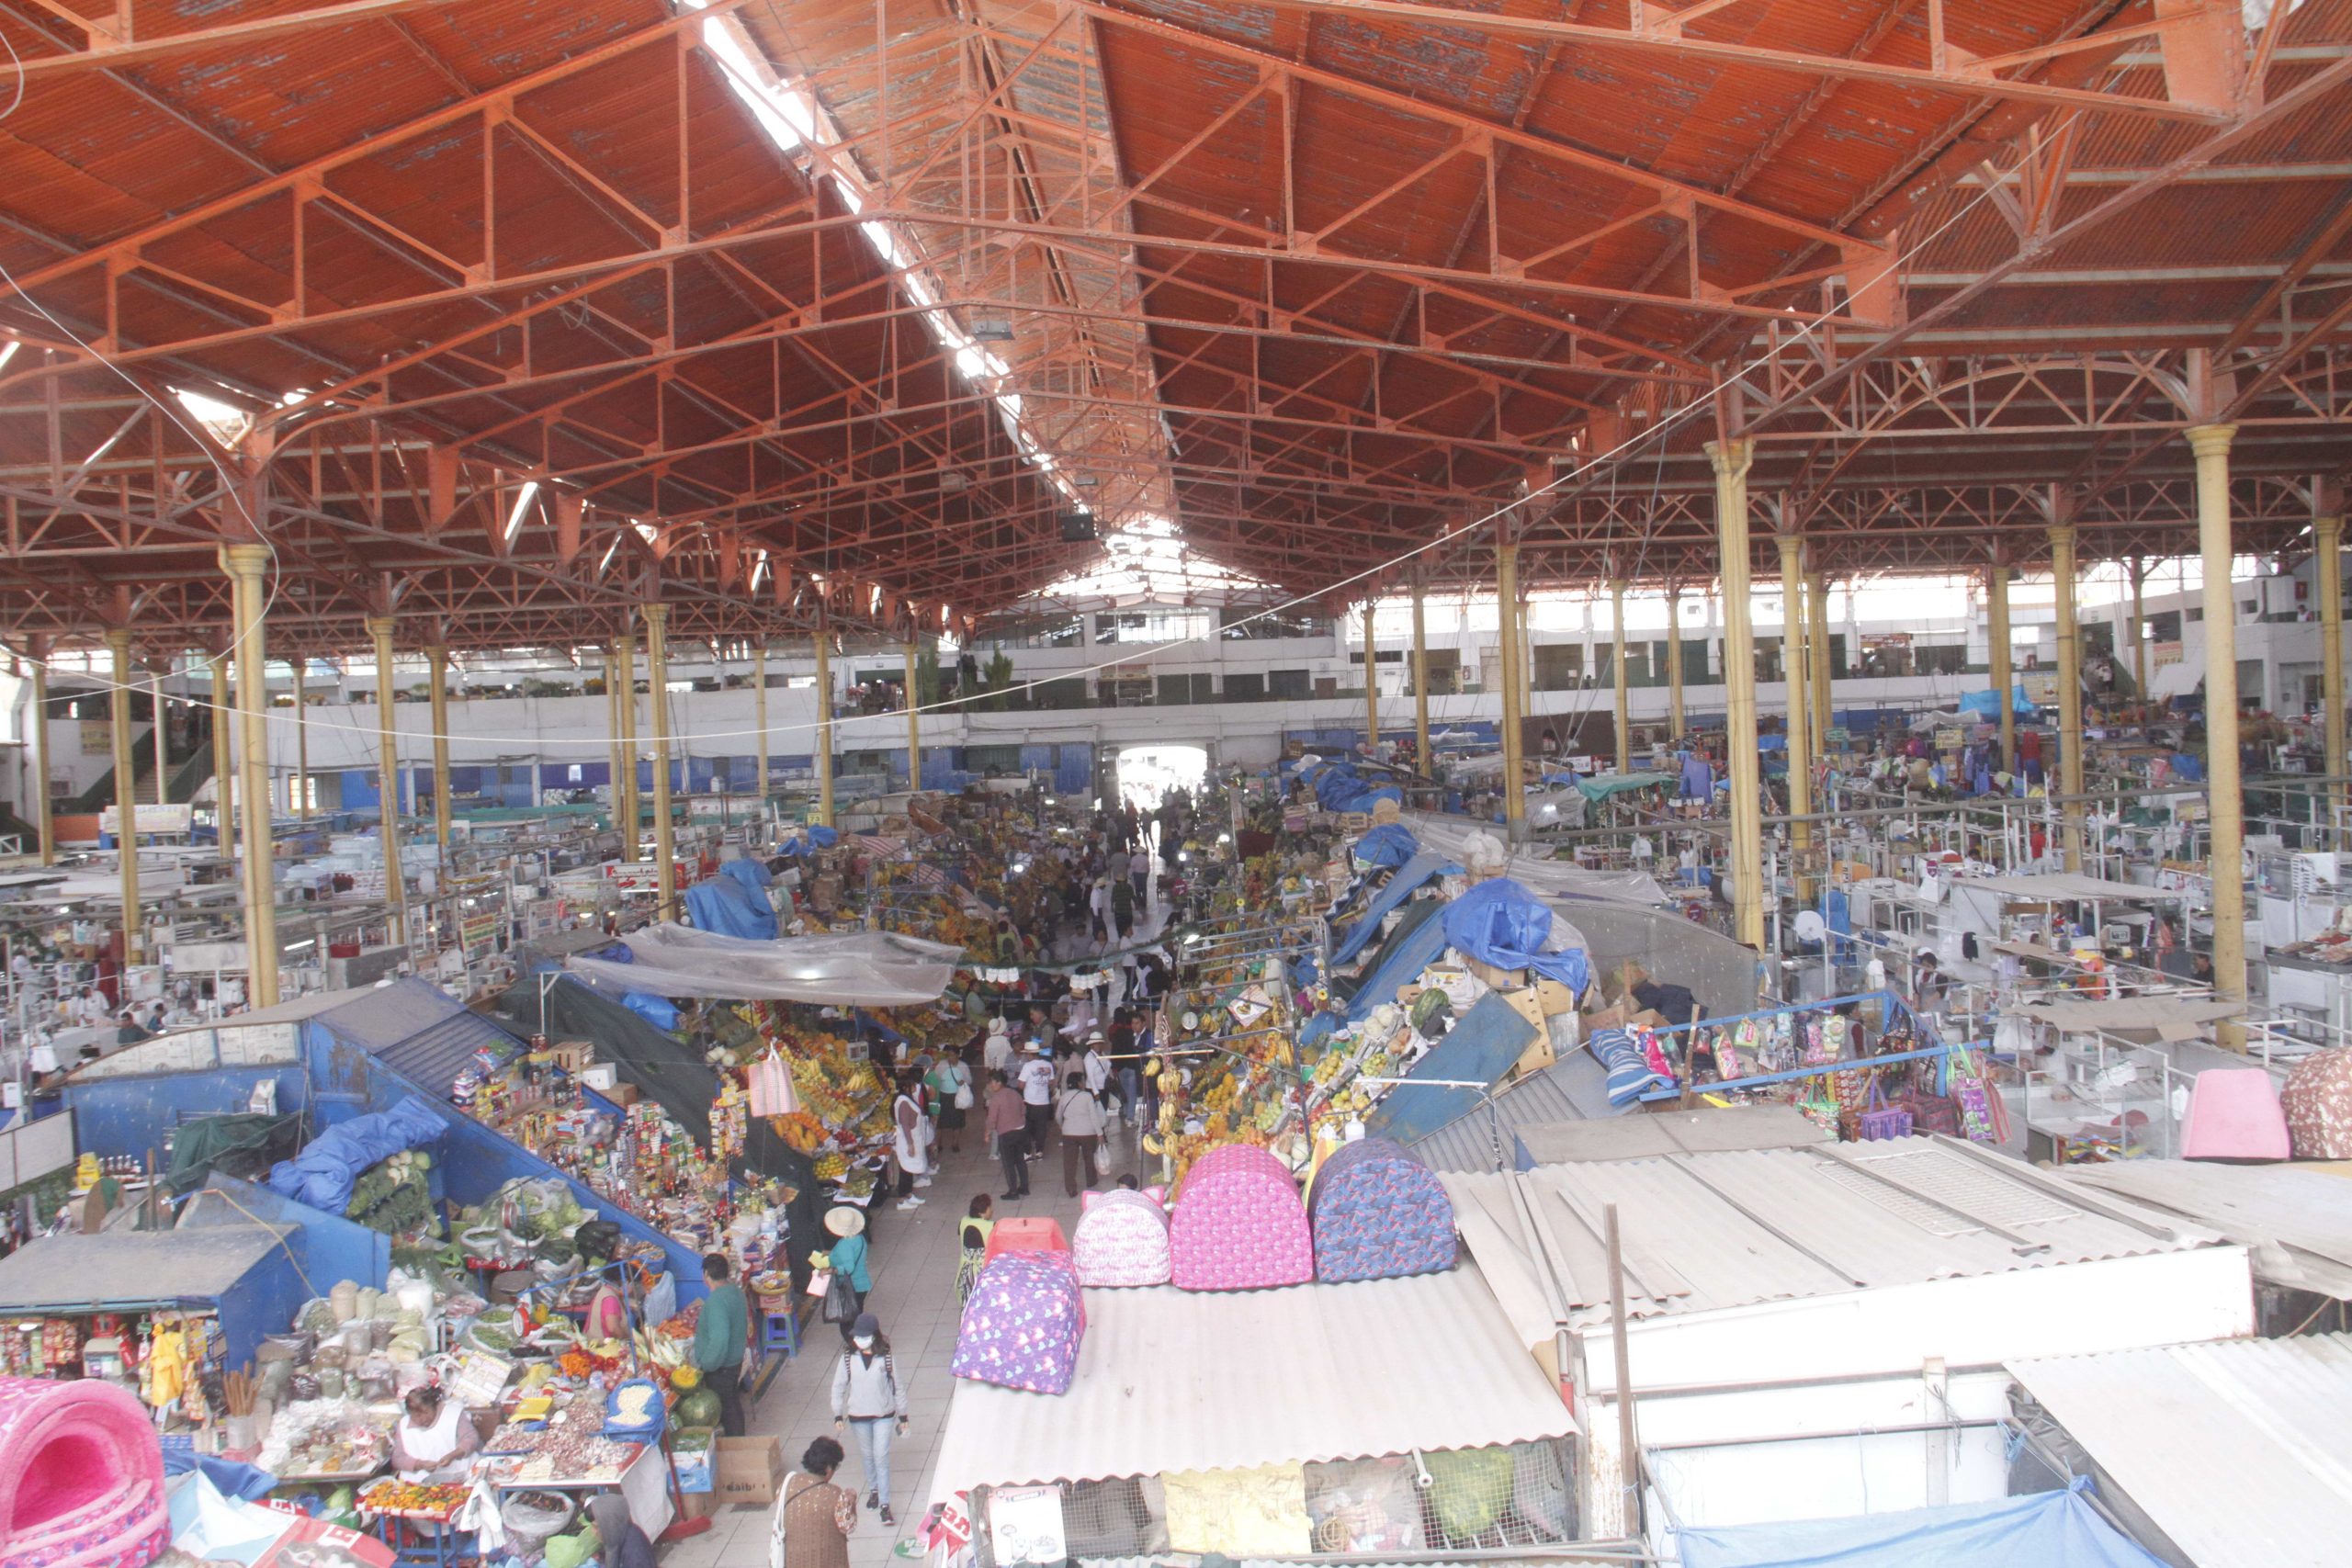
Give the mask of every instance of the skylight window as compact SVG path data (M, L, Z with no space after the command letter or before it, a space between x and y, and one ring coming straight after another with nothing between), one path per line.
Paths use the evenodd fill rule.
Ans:
M222 400L188 389L171 388L169 389L186 411L224 448L233 448L252 427L252 416L244 411Z

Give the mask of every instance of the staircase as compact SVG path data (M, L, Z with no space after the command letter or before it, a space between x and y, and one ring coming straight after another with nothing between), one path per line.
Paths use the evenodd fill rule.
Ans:
M211 733L208 718L199 713L186 746L173 750L167 760L171 765L170 799L186 803L212 773ZM158 803L154 762L153 730L152 727L138 733L133 743L133 799L138 804ZM58 815L94 815L117 803L115 773L110 769L79 795L56 801L52 809Z

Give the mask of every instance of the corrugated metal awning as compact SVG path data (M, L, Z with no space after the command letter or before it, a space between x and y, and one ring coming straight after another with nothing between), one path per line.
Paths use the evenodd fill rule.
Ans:
M2188 1559L2204 1568L2332 1568L2346 1561L2346 1522L2352 1516L2352 1336L2336 1335L2182 1346L2011 1363L2009 1371Z
M1235 1292L1193 1292L1168 1288L1086 1291L1087 1330L1070 1392L1057 1397L959 1380L933 1479L935 1500L978 1486L1087 1480L1470 1448L1564 1438L1577 1428L1556 1392L1520 1341L1477 1269L1467 1265L1447 1273L1396 1280Z

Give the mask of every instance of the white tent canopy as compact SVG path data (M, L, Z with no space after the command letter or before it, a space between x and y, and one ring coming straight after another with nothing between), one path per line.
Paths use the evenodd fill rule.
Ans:
M1663 906L1669 902L1665 891L1653 878L1642 873L1593 871L1515 852L1508 857L1504 874L1543 897L1594 899L1649 906ZM1500 829L1468 818L1405 811L1399 819L1424 847L1459 861L1471 833L1483 830L1499 839Z
M608 990L632 990L664 997L783 1000L843 1006L896 1007L931 1003L944 992L963 955L960 948L887 932L865 931L769 941L736 938L668 923L647 928L622 939L633 956L632 963L575 955L569 963L571 972Z

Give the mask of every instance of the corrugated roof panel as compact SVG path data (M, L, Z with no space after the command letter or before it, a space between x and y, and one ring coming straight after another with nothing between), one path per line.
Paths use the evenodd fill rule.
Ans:
M1558 1438L1577 1429L1555 1391L1528 1354L1476 1266L1407 1279L1237 1292L1189 1292L1168 1288L1086 1291L1087 1330L1070 1391L1056 1397L960 1380L949 1412L933 1483L937 1498L979 1485L1090 1479L1362 1457ZM1237 1391L1250 1391L1247 1419L1237 1418Z
M2352 1542L2352 1336L2233 1341L2012 1363L2009 1371L2188 1560L2204 1568L2341 1568Z
M388 986L345 992L343 1000L316 1016L338 1036L372 1052L379 1052L414 1035L451 1015L464 1010L460 1004L429 983L411 976Z
M2352 1180L2329 1171L2285 1167L2242 1167L2176 1160L2139 1160L2075 1168L2064 1174L2066 1182L2116 1193L2211 1228L2251 1249L2256 1275L2271 1282L2352 1299Z
M1495 1098L1492 1111L1483 1106L1411 1144L1412 1151L1437 1171L1489 1172L1497 1170L1497 1135L1506 1164L1517 1161L1517 1129L1620 1114L1606 1101L1606 1070L1581 1050L1547 1069L1535 1073Z
M377 1054L379 1061L422 1089L445 1095L453 1078L477 1051L486 1047L506 1053L521 1048L521 1043L495 1023L479 1014L462 1010Z

